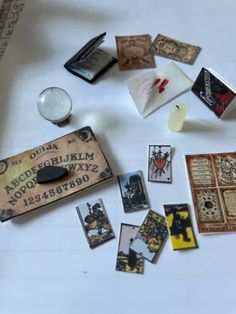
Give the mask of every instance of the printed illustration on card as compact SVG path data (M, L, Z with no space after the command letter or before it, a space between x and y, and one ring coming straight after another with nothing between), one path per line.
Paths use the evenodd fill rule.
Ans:
M193 155L186 155L187 166L192 194L195 209L199 232L203 233L218 232L225 232L236 231L236 152L230 153L209 154Z
M123 175L119 175L118 178L119 185L124 209L125 212L129 212L138 210L147 209L149 208L149 204L146 191L144 184L143 178L142 171L136 171L134 172L128 173Z
M189 211L188 204L167 204L169 205L164 205L164 207L166 218L167 225L169 232L173 250L178 250L192 248L196 248L197 246L193 230Z
M121 226L120 232L120 236L118 250L116 265L116 270L119 271L135 273L142 274L144 269L144 259L140 256L130 249L130 246L137 233L139 229L139 226L138 226L127 224L122 223Z
M155 62L153 54L151 52L151 40L149 35L138 35L136 36L116 36L116 41L118 58L119 66L120 70L128 70L137 69L150 68L155 67Z
M79 205L76 209L79 217L86 236L90 247L93 248L109 240L114 238L114 234L111 226L106 212L102 202L99 198L98 200L92 201Z
M171 183L172 179L171 166L171 146L169 145L149 145L149 149L148 168L148 181L155 182L160 182Z
M130 248L138 254L149 261L153 263L161 249L168 234L165 218L150 209L144 220L135 238L132 242Z
M201 49L200 47L188 44L162 35L158 34L154 41L152 45L152 49L153 53L165 57L178 61L190 64L194 63Z

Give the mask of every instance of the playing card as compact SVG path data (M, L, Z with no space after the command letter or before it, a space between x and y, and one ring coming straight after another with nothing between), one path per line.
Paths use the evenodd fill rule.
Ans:
M158 182L171 183L172 181L171 160L171 146L169 145L149 145L148 169L148 181L154 182Z
M183 249L196 248L197 246L193 230L189 211L188 204L170 204L164 206L166 218L167 225L173 249L174 250L179 250Z
M153 54L151 52L151 40L149 35L138 35L136 36L116 36L116 42L118 58L119 66L120 70L131 70L136 69L151 68L155 67L155 62Z
M128 90L136 106L139 113L142 117L146 117L155 110L163 105L167 103L188 90L192 87L192 82L184 72L173 62L169 62L169 63L159 66L157 70L149 71L143 74L136 77L132 78L127 81Z
M89 244L90 248L94 248L111 239L114 238L114 234L104 207L102 202L99 198L98 200L92 201L79 205L76 209L79 217L86 236Z
M121 226L120 233L120 237L119 241L117 258L116 265L116 270L125 272L138 273L142 274L144 269L144 261L142 257L138 255L132 250L130 248L130 244L131 244L139 229L139 226L138 226L127 224L122 223Z
M183 62L184 63L193 64L201 50L201 48L200 47L189 44L170 38L169 37L158 34L153 43L152 44L152 51L154 54L163 56L174 60Z
M142 173L142 171L136 171L134 172L133 172L118 176L118 181L120 189L124 211L126 212L130 212L149 208L149 202L148 202L146 190L144 184Z
M132 242L130 246L131 249L144 258L153 263L161 249L168 234L165 218L150 209L142 224L136 236Z

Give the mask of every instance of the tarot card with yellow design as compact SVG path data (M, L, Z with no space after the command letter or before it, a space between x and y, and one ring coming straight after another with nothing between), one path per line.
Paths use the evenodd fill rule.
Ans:
M173 250L180 250L184 249L197 248L197 245L190 217L189 211L188 204L170 204L164 206L166 218L167 225L171 240Z

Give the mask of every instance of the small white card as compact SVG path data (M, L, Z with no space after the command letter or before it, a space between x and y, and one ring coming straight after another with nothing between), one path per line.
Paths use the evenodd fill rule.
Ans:
M169 63L164 65L159 66L157 71L152 70L142 75L127 81L128 88L131 95L140 115L143 117L147 116L155 110L173 99L183 93L191 89L193 83L188 77L173 61Z

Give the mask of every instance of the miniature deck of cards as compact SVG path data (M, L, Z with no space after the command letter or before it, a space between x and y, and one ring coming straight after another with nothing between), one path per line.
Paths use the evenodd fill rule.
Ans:
M230 153L186 155L187 168L195 211L198 227L200 233L227 232L236 231L236 152Z
M102 202L99 198L98 200L92 201L79 205L76 209L86 236L87 240L89 244L90 248L94 248L114 238L114 234L104 207Z
M233 86L212 69L202 68L192 88L193 93L205 104L206 104L209 109L213 111L218 118L223 118L230 114L234 110L236 109L236 87Z
M154 263L158 254L159 254L162 247L168 234L165 218L150 209L144 220L136 236L132 242L130 248L138 254L149 261Z
M119 66L120 70L131 70L138 69L151 68L155 67L155 60L153 55L151 52L151 42L150 35L138 35L136 36L116 36L116 41L118 58Z
M133 172L118 176L118 180L124 209L125 212L130 212L149 208L149 204L146 191L144 184L142 173L141 171L135 171L137 172Z
M120 233L120 237L119 241L117 258L116 265L116 270L119 271L135 273L142 274L144 270L144 259L140 256L130 249L130 246L137 233L139 229L139 226L121 223Z
M169 205L164 205L164 207L166 218L167 225L173 249L174 250L180 250L185 249L196 248L197 246L193 230L189 212L188 204L167 204Z
M1 192L0 205L0 219L2 222L25 213L56 201L77 192L88 188L105 181L113 176L112 172L91 128L85 127L80 129L45 144L11 157L0 160L0 188Z
M169 145L149 145L148 167L148 181L153 182L171 183L172 181L171 159L171 146Z
M168 58L185 63L192 64L194 63L201 49L200 47L188 44L162 35L158 34L154 41L152 45L152 52L155 54Z
M181 94L191 89L192 85L192 81L188 77L174 62L170 62L170 63L159 66L157 70L149 71L141 75L131 79L127 81L128 89L130 94L139 113L143 118L147 116L153 112L153 111L172 100Z

